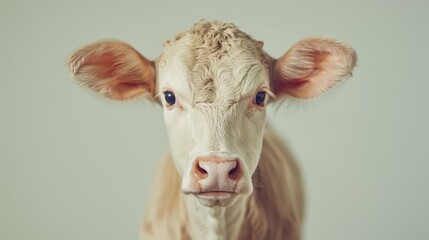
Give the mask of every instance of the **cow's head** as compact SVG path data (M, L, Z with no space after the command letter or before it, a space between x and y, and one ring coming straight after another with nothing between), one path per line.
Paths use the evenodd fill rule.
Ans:
M297 43L284 55L278 59L274 59L264 52L262 42L254 40L231 24L203 21L196 24L189 30L166 42L164 52L153 62L146 59L130 46L122 42L110 41L100 42L86 46L76 51L69 59L69 65L72 73L79 83L106 97L117 100L128 100L142 95L163 105L165 122L167 127L172 155L177 169L182 178L182 190L185 194L194 196L205 206L230 206L241 196L248 196L253 190L251 178L258 164L261 152L264 128L266 119L266 105L287 96L298 98L310 98L320 95L351 74L356 60L355 52L349 47L335 40L319 38L306 39Z

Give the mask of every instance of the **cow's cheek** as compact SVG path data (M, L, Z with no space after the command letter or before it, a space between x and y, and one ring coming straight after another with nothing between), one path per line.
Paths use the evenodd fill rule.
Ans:
M167 130L167 134L169 139L170 148L174 163L180 175L183 176L186 166L189 160L189 153L195 145L195 140L192 131L192 127L188 118L188 112L178 109L171 109L173 110L164 109L164 119L166 126Z
M245 129L252 129L252 131L246 131L252 134L246 138L246 143L242 145L247 147L243 150L246 151L246 163L249 169L248 170L250 174L253 174L257 166L259 161L262 148L263 134L265 126L266 118L266 114L265 110L260 111L255 111L252 115L247 115L245 121L246 124Z

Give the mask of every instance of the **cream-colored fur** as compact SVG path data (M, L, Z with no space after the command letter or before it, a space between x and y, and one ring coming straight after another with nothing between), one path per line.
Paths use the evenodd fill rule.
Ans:
M304 195L302 182L298 165L282 141L270 128L266 126L260 162L251 180L255 186L252 194L246 202L246 212L240 228L240 234L238 239L251 240L269 239L274 240L293 240L300 239L304 210ZM159 167L147 211L143 226L143 239L168 239L175 240L190 239L191 235L184 197L181 191L181 179L170 156L168 154ZM199 209L190 209L191 212Z

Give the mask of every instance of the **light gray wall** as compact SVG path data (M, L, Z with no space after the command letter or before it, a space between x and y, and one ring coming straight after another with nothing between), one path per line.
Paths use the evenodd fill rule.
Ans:
M153 59L162 51L162 42L190 26L201 18L231 21L256 38L265 41L265 49L274 56L279 57L295 42L306 36L319 35L341 39L354 46L359 55L359 65L352 78L328 96L303 108L283 105L276 112L271 108L269 115L271 122L293 149L301 164L304 174L308 199L304 239L354 240L407 239L429 239L429 231L427 227L429 194L428 182L429 158L428 142L429 100L428 58L429 54L428 1L281 1L174 1L88 1L84 0L64 1L24 1L1 0L0 5L0 123L0 240L138 239L139 229L157 160L161 158L168 148L160 108L145 101L128 104L116 104L90 95L70 80L65 64L66 55L81 45L104 38L121 39L133 45L146 56Z

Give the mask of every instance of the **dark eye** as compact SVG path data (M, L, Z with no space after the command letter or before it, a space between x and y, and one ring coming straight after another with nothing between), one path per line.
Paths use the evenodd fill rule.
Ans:
M265 91L258 91L256 95L253 100L253 103L260 106L264 106L265 103L266 93Z
M164 92L165 100L166 101L169 106L170 104L170 106L175 104L176 100L174 93L170 91L166 91Z

